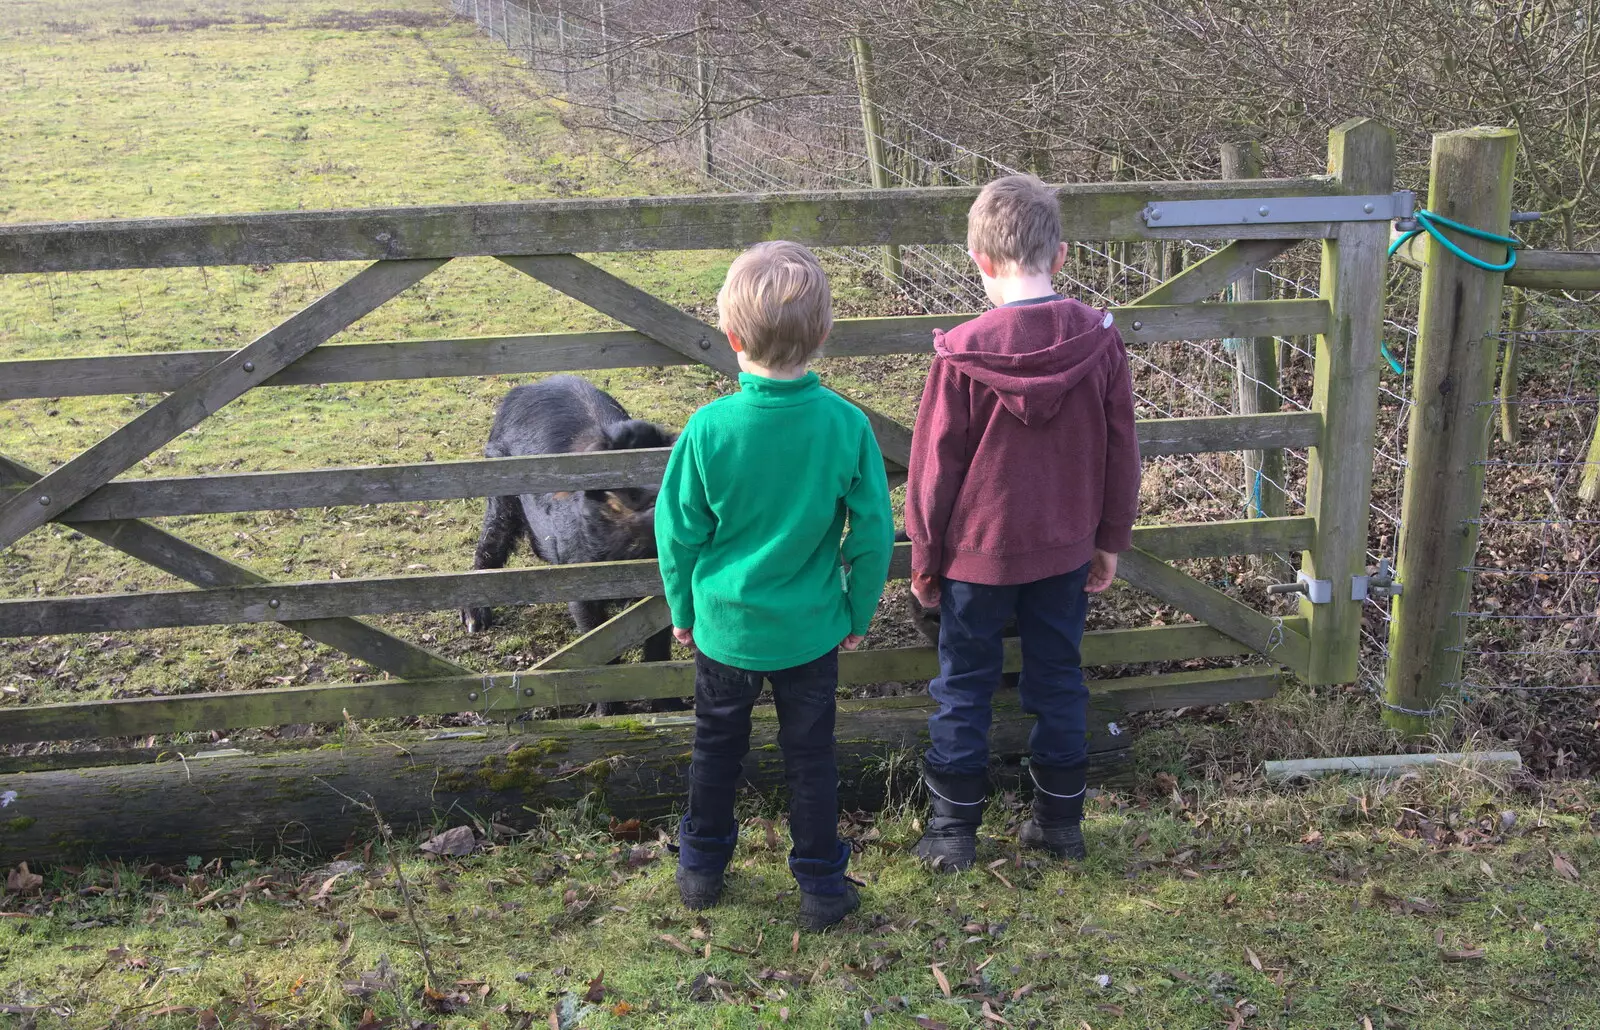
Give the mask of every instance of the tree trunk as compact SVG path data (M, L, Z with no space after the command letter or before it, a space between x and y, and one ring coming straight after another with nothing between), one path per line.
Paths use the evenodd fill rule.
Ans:
M679 808L693 737L693 715L540 723L536 732L508 733L504 727L484 727L481 736L430 739L420 734L378 734L335 748L249 755L235 752L145 764L0 775L0 790L17 792L0 819L0 864L76 862L94 858L170 861L290 847L300 851L330 852L374 834L372 816L347 798L373 802L398 832L433 826L436 820L467 821L469 814L521 829L537 822L537 812L593 795L617 818L662 818ZM895 756L923 746L930 707L925 695L841 703L837 732L842 808L875 808L883 803ZM745 778L750 787L769 790L784 783L772 708L757 708ZM1021 713L1012 694L997 699L992 746L1014 775L1032 720ZM1124 738L1111 736L1104 718L1091 718L1092 775L1100 782L1126 771L1131 761Z

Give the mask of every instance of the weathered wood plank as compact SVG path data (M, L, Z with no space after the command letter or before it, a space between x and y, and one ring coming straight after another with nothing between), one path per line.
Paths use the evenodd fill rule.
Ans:
M768 239L789 239L812 246L961 243L966 237L966 214L978 190L966 187L919 188L648 198L607 198L163 218L0 225L0 274L165 267L586 252L741 248ZM1151 201L1332 195L1340 185L1323 177L1249 182L1069 183L1060 188L1064 239L1082 240L1166 238L1171 231L1149 231L1139 214ZM1191 238L1234 238L1262 235L1260 225L1189 231ZM1330 226L1283 226L1283 238L1325 235Z
M656 633L671 627L671 612L663 597L647 597L631 605L594 629L554 652L533 667L538 670L569 669L602 666L634 647L641 645Z
M339 796L369 798L401 835L431 827L441 811L468 813L519 829L533 828L541 811L592 797L616 818L662 819L681 808L694 722L682 718L538 723L538 732L510 735L495 727L481 739L430 740L420 733L385 734L382 742L349 741L338 748L5 776L0 787L17 792L0 835L0 863L58 863L110 858L181 862L191 855L271 854L286 847L298 853L338 851L375 833L370 814ZM842 806L874 809L886 799L885 758L924 746L929 709L925 698L840 703L836 732ZM753 712L753 733L742 784L761 790L781 790L785 781L776 743L777 720L771 706L759 706ZM996 757L1007 763L999 783L1011 787L1032 721L1010 697L997 698L991 743ZM1091 743L1089 779L1098 784L1128 774L1130 751L1101 733Z
M89 537L204 589L269 583L266 577L146 523L131 520L66 524ZM470 674L467 670L427 650L350 617L313 620L285 620L282 625L401 678L421 678ZM33 483L41 476L26 466L0 455L0 485Z
M1265 615L1170 566L1150 553L1135 548L1121 554L1117 575L1131 585L1175 606L1249 646L1257 652L1298 672L1307 666L1310 648L1308 639L1279 620Z
M442 260L375 263L154 405L121 428L0 505L0 548L6 547L208 417L212 413L438 268Z
M1091 681L1091 691L1123 712L1128 713L1266 699L1276 695L1282 683L1282 672L1275 666L1253 665L1228 668L1201 670Z
M1564 290L1579 291L1600 290L1600 252L1574 251L1518 250L1516 266L1504 274L1504 286L1543 290ZM1428 266L1425 255L1429 241L1427 233L1410 240L1396 251L1393 258L1413 268L1424 269ZM1491 260L1500 261L1502 252L1497 251ZM1458 260L1451 256L1445 256L1446 261Z
M1397 577L1406 589L1392 601L1388 640L1390 657L1385 673L1386 724L1416 737L1440 731L1446 720L1408 713L1430 711L1462 676L1465 621L1456 614L1468 608L1478 542L1491 430L1505 274L1480 269L1456 258L1430 237L1424 262L1411 381L1412 401L1398 547ZM1446 217L1499 234L1508 233L1519 137L1515 129L1484 127L1434 135L1428 206ZM1462 238L1466 251L1487 261L1502 262L1505 247Z
M693 695L693 662L663 662L402 681L36 705L0 708L0 744L183 732L255 726L341 723L346 712L355 719L389 718L471 711L509 717L531 708L687 696ZM1130 664L1255 653L1253 649L1201 624L1090 632L1084 637L1083 656L1085 666ZM937 651L930 646L843 652L839 658L842 685L927 680L938 673ZM1006 671L1020 670L1020 650L1013 639L1007 645ZM1091 681L1091 691L1124 690L1119 680Z
M1243 275L1263 266L1282 255L1300 240L1238 240L1214 252L1169 280L1161 283L1133 302L1135 306L1189 304L1204 301L1219 294Z
M1311 684L1346 683L1357 679L1364 602L1352 600L1351 577L1365 573L1381 359L1380 355L1390 227L1383 222L1349 224L1337 240L1324 244L1321 292L1334 308L1332 326L1317 338L1311 407L1323 415L1323 438L1309 455L1305 492L1307 512L1319 520L1316 541L1303 554L1301 567L1310 577L1332 581L1332 600L1325 604L1300 603L1311 625L1311 666L1297 672ZM1335 128L1330 135L1329 166L1352 192L1387 193L1393 188L1395 145L1394 132L1372 119L1354 119Z
M0 601L0 637L119 631L134 629L330 618L339 616L562 601L623 599L657 594L662 590L658 567L654 561L634 561L329 581L305 581L202 590L80 596L46 601L20 600Z
M1142 456L1148 457L1166 455L1272 448L1308 448L1319 442L1321 433L1321 416L1315 412L1287 412L1261 415L1241 415L1149 420L1137 422L1136 428Z
M276 387L347 382L519 374L695 364L699 361L634 330L323 345L259 385ZM229 350L200 350L162 353L0 361L0 400L172 391L231 355ZM1181 339L1220 339L1266 323L1273 334L1297 334L1325 330L1328 316L1324 301L1310 299L1271 309L1245 309L1241 314L1225 304L1191 304L1168 307L1120 307L1110 309L1127 343L1137 345ZM823 352L826 357L853 357L932 351L932 330L953 328L975 314L838 319Z
M86 521L486 497L510 494L659 485L668 453L662 450L581 453L284 472L250 473L112 481L63 513L61 520ZM1237 450L1259 445L1305 447L1316 443L1318 418L1313 412L1276 415L1139 421L1137 428L1143 456Z
M668 449L585 452L381 466L113 481L62 515L63 520L167 517L176 515L493 497L518 494L660 486Z
M741 369L725 335L718 329L641 290L598 267L571 254L558 255L501 257L506 264L585 304L640 331L680 353L697 360L736 380ZM844 394L836 390L866 415L885 459L902 469L909 467L911 429Z
M641 560L404 576L253 584L200 590L110 594L44 599L0 600L0 637L36 636L204 625L266 622L471 607L628 598L657 595L661 589L659 570L654 561ZM1304 541L1308 531L1305 519L1255 520L1134 528L1134 542L1173 558L1278 552L1289 541ZM899 544L892 556L890 574L895 579L909 576L910 544Z

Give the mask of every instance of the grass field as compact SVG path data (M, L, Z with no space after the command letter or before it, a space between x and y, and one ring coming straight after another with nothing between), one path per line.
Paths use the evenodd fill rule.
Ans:
M1285 795L1178 792L1141 800L1104 794L1092 806L1091 861L1074 869L1017 857L1005 843L1010 811L994 812L978 870L934 877L906 853L917 829L905 814L851 820L865 906L828 935L797 936L781 824L773 838L759 819L747 823L726 903L698 918L677 904L671 856L652 832L619 826L617 835L583 811L555 813L537 833L458 860L430 861L411 843L358 849L338 865L289 860L53 871L40 886L9 896L6 909L32 917L0 920L5 1001L39 1027L586 1027L799 1027L1336 1028L1589 1027L1600 1021L1596 992L1596 796L1583 790L1518 793L1466 773L1387 786L1331 784ZM415 915L399 888L391 858L399 860Z

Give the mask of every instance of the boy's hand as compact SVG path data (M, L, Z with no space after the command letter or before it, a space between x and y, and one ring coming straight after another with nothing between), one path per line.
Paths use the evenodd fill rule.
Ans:
M1085 587L1085 593L1096 594L1102 592L1110 586L1115 578L1118 561L1117 554L1096 549L1094 553Z
M840 646L845 650L854 651L864 642L866 636L857 634L850 634L842 642Z
M679 643L691 648L695 647L692 630L674 626L672 629L673 636Z
M911 590L914 597L924 608L935 608L939 606L941 598L941 591L938 578L926 573L913 572L911 583Z

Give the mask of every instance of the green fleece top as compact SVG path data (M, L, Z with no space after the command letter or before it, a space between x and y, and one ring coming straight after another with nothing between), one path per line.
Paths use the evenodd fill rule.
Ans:
M882 457L865 414L808 374L798 380L773 380L745 373L739 376L741 391L707 404L693 415L672 449L654 514L661 572L675 627L692 629L698 649L720 663L753 671L773 671L801 665L825 655L851 634L864 634L876 610L888 572L893 545L893 519Z

